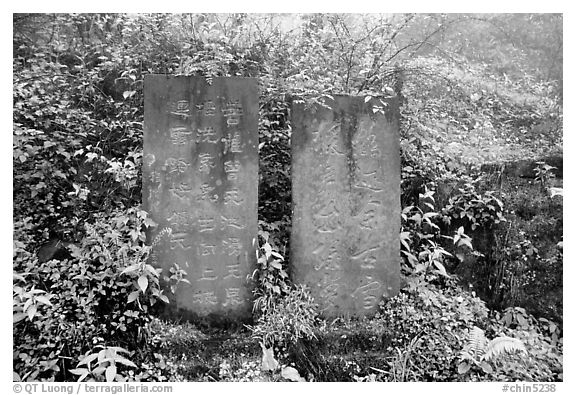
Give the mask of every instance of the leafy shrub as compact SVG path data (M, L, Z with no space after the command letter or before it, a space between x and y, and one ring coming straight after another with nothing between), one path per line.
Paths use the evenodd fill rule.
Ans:
M553 381L562 379L562 340L557 326L547 320L538 320L521 310L508 310L503 314L496 312L489 313L483 301L472 294L461 289L452 279L441 278L429 284L421 279L410 279L408 287L397 296L381 306L380 320L392 342L387 352L395 356L387 370L394 373L392 379L402 378L411 381L457 381L461 380L480 381ZM526 352L521 355L514 353L501 354L490 361L490 365L483 364L480 356L489 351L487 342L477 349L482 352L473 358L478 364L471 362L466 366L471 369L463 376L458 372L463 350L471 353L470 330L477 326L484 337L478 335L474 339L501 338L493 344L492 353L502 349L497 344L518 345L522 343ZM386 380L387 375L377 375ZM460 366L460 372L464 372L464 366ZM480 328L485 328L486 336Z
M458 366L458 373L463 374L467 373L473 365L480 368L486 373L492 373L493 369L489 362L490 360L498 358L502 353L518 351L526 353L526 349L521 341L517 339L505 336L500 336L488 341L483 330L475 326L469 331L469 336L468 341L461 352L460 356L461 362Z
M409 350L410 360L406 361L402 376L409 381L450 381L457 377L457 355L466 342L466 330L473 325L484 325L488 316L488 310L480 299L458 287L453 279L441 278L436 286L420 278L409 279L409 286L398 295L382 305L379 317L391 341L390 345L387 349L390 355L397 355L396 349L401 350L400 358ZM391 362L391 369L397 369L395 362Z
M493 192L490 191L482 193L477 192L476 187L470 183L466 183L463 187L458 189L458 193L454 194L449 198L449 202L442 210L443 218L445 222L449 224L453 222L458 223L458 226L464 225L466 229L474 230L478 228L490 229L497 224L506 220L503 215L504 206L501 200L495 197Z
M253 307L254 312L261 314L265 314L273 308L281 298L287 295L290 291L291 283L288 276L287 270L287 266L282 255L279 254L271 244L270 233L260 230L258 238L260 242L257 250L257 266L251 276L252 281L256 282L253 292L255 296Z
M125 379L118 371L118 366L123 365L136 368L135 364L121 354L129 352L121 347L99 347L102 349L98 352L88 353L78 364L76 369L71 369L69 372L79 376L78 381L81 381L88 377L95 381L103 381L103 379L108 382L117 381L124 381ZM91 362L95 362L95 367L91 366Z
M442 229L437 223L445 218L435 211L434 190L430 190L424 185L424 193L419 193L419 206L413 205L403 208L401 213L402 225L400 234L401 254L404 258L403 271L408 274L418 275L424 273L430 273L447 277L446 261L458 259L462 260L463 253L479 254L473 249L471 237L464 233L464 227L460 226L452 237L441 233ZM456 256L449 252L449 249L456 253ZM453 241L447 245L446 240Z
M158 285L158 271L145 263L151 247L144 245L146 228L154 225L145 212L134 207L123 212L114 212L109 216L99 215L93 224L87 224L86 236L80 245L73 250L73 259L61 261L53 260L41 263L28 251L23 243L17 241L14 260L15 281L14 286L14 342L15 352L14 369L22 379L36 380L54 378L62 381L70 378L68 371L72 362L95 346L109 347L113 345L133 349L149 340L150 306L165 298ZM179 280L173 277L168 282Z
M296 285L283 297L278 300L271 309L267 310L258 320L255 326L250 328L253 332L253 336L258 339L268 348L274 346L278 349L285 349L291 345L295 345L299 340L315 338L315 332L318 323L317 306L314 302L307 288L303 285Z

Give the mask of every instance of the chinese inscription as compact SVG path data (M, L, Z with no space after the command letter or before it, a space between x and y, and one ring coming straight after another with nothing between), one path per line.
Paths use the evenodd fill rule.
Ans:
M394 296L399 291L399 268L400 262L398 233L400 228L400 166L397 117L394 99L372 99L366 102L360 97L336 96L328 104L328 108L318 105L313 112L306 109L304 104L293 104L292 162L293 198L294 208L291 247L291 254L295 281L308 284L324 315L329 317L345 314L361 316L374 313L381 298ZM371 110L374 105L386 108L385 114Z
M169 273L173 263L186 270L189 284L181 283L173 297L176 313L190 318L220 316L233 320L245 318L251 313L251 293L245 278L252 273L255 255L252 242L257 233L258 135L258 96L256 79L246 78L214 78L211 85L200 77L175 77L152 75L145 78L145 102L143 188L144 206L158 225L149 236L153 238L162 228L172 228L172 235L155 247L153 264L163 268L163 273Z

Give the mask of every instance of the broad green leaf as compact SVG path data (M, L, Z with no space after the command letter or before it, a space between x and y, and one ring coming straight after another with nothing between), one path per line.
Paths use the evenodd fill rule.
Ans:
M33 320L32 319L35 315L37 311L37 309L35 305L32 305L27 311L28 316L29 320Z
M53 306L49 299L47 297L43 296L38 296L34 299L36 299L36 301L49 306Z
M295 382L305 382L306 380L300 376L299 372L294 368L289 366L287 366L282 368L281 373L281 377L288 380Z
M140 266L139 264L134 264L125 268L121 273L122 274L132 273L138 270Z
M117 363L124 364L124 365L136 368L137 366L131 361L125 358L120 357L116 357L115 362Z
M15 324L21 321L26 318L27 314L23 313L17 313L13 314L13 324Z
M469 371L469 370L471 366L468 362L464 361L458 365L458 373L460 374L464 374Z
M105 373L106 381L109 382L113 382L116 376L116 374L117 370L115 365L112 365L108 366Z
M133 292L129 294L128 299L128 303L131 303L138 299L140 292L141 291L133 291Z
M107 367L99 366L93 370L92 373L96 375L99 375L104 373Z
M144 275L143 275L138 278L138 284L143 293L144 292L145 292L148 286L148 278Z
M485 373L489 374L493 373L493 369L489 363L485 361L483 361L480 365L482 369Z
M77 381L79 382L86 378L89 373L89 370L84 368L81 368L77 369L70 369L69 372L73 374L78 375L80 376Z
M265 252L267 258L269 258L271 254L272 250L271 245L267 243L263 245L263 248Z
M89 364L97 358L98 358L98 354L96 353L92 353L82 359L77 365L78 366L85 365L89 366Z

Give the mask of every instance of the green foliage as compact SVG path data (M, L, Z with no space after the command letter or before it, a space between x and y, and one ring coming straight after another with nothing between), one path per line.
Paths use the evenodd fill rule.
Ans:
M503 315L495 311L486 330L496 335L513 337L521 341L527 352L522 354L504 354L492 363L495 372L490 376L492 380L538 381L545 382L563 380L562 365L563 340L557 325L547 319L537 319L520 308L506 309ZM551 335L551 331L557 335Z
M272 309L266 311L258 320L255 326L249 328L253 331L253 336L261 341L265 348L275 346L279 349L285 349L290 346L295 344L302 339L310 339L315 338L315 331L318 326L317 306L305 286L301 285L296 285L282 298L277 301Z
M477 192L475 186L470 183L466 183L462 188L458 188L458 192L449 198L449 203L442 209L443 219L448 224L455 223L464 225L468 229L475 230L478 228L490 229L497 224L506 220L503 215L504 206L501 200L495 197L493 192L490 191L482 193Z
M118 371L118 366L123 365L130 367L136 368L135 364L123 356L122 353L128 353L128 351L120 347L101 347L101 351L90 353L83 357L77 365L77 369L71 369L70 373L74 374L79 376L78 381L82 381L88 377L94 381L105 381L109 382L116 381L124 381L125 379ZM95 362L95 367L91 366L91 362ZM84 365L86 367L79 367Z
M423 273L429 273L449 277L445 266L448 260L462 259L464 253L479 254L473 249L471 237L466 234L462 225L458 228L452 237L441 233L442 229L437 223L446 224L446 208L442 210L443 216L435 211L435 192L424 184L424 193L418 193L418 206L412 205L403 208L401 215L402 221L402 226L400 234L401 253L404 258L403 272L416 275ZM446 245L446 240L452 241L451 245ZM448 249L452 249L456 254L455 257Z
M468 342L465 345L460 355L461 362L458 366L458 373L463 374L467 373L473 365L479 367L486 373L492 373L493 369L489 362L490 360L497 359L502 353L518 351L526 353L526 349L521 341L517 339L505 336L500 336L488 341L483 330L475 326L469 332Z
M549 165L542 161L536 162L538 166L534 169L535 175L535 181L541 185L542 189L546 189L549 185L550 181L556 176L551 171L558 168Z
M268 88L261 96L259 119L259 170L260 176L258 189L259 199L258 216L263 229L273 235L276 240L275 244L280 247L288 245L289 234L291 222L291 194L292 182L290 176L291 162L289 118L289 103L277 93L274 89Z
M19 229L15 232L15 246L14 269L16 273L14 285L14 336L15 352L14 369L23 379L38 380L52 377L61 380L69 379L70 361L83 354L97 344L109 344L122 345L132 349L146 343L149 338L150 309L158 300L167 301L158 285L158 271L145 263L152 246L144 246L146 228L154 225L145 211L137 209L129 209L122 212L114 212L109 216L99 215L93 224L86 224L86 235L79 246L73 249L73 259L61 261L51 260L40 264L26 249L24 243L18 241ZM21 319L25 313L29 320Z
M562 380L562 341L557 326L549 321L536 319L521 309L508 310L502 315L496 312L489 313L484 303L479 298L455 285L454 280L443 280L443 284L435 285L422 280L409 280L408 288L383 305L377 321L381 319L391 341L388 351L395 357L389 362L389 367L376 376L381 380L434 381L456 381L464 379L471 381L551 381ZM521 354L503 352L523 349ZM555 342L550 335L551 331L557 334ZM485 333L489 333L493 340L489 342Z
M491 305L500 309L512 306L525 307L530 313L562 323L562 273L563 251L558 245L563 233L562 199L549 197L547 192L531 180L504 178L502 188L503 201L508 209L506 216L509 222L497 228L490 248L485 252L486 258L480 260L478 267L478 278L486 280L486 284L476 288Z
M488 311L483 301L473 295L466 292L456 285L455 280L443 278L436 280L440 285L434 285L420 277L409 280L408 287L397 296L382 304L379 317L391 342L387 349L390 354L397 356L391 363L390 370L395 372L396 380L419 381L451 381L456 375L457 351L465 345L467 328L473 325L480 325L485 322L488 316Z
M265 231L259 231L259 244L256 252L257 266L251 276L252 281L256 282L253 292L255 297L253 307L254 312L261 314L265 314L273 309L280 299L290 293L291 285L287 271L287 266L282 255L279 254L270 243L271 242L269 233Z

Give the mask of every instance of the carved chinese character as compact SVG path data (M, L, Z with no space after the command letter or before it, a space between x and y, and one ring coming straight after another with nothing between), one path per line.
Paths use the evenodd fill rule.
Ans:
M226 294L226 298L225 302L222 306L229 306L240 305L242 304L242 300L240 298L240 288L226 288L225 290Z
M205 183L200 186L200 193L197 197L197 201L209 201L214 203L218 200L218 196L217 194L213 194L211 193L215 190L214 189L210 184L206 183Z
M181 100L176 102L172 102L168 104L169 112L170 114L186 118L189 116L189 102L185 100Z
M359 224L360 228L367 230L374 230L376 227L378 221L377 216L377 212L373 209L369 209L362 214L362 218Z
M368 156L372 158L377 158L381 156L381 152L377 147L376 136L373 134L369 134L368 129L361 129L356 135L352 143L353 148L355 153L359 156Z
M234 161L229 160L229 161L224 162L224 169L226 173L228 181L229 180L237 180L238 178L238 173L240 169L241 164L238 160L234 160Z
M340 222L340 218L337 211L324 215L322 214L317 214L312 216L312 222L319 233L328 233L333 234L338 232L342 227Z
M238 153L242 152L241 145L241 137L240 133L237 131L232 134L228 132L227 137L223 138L222 140L224 143L224 153L229 152Z
M362 302L363 308L367 310L371 309L375 306L378 301L378 297L374 294L381 288L381 284L377 281L373 281L373 277L368 275L366 277L368 283L364 285L359 287L354 291L350 294L353 298L362 297Z
M214 270L211 268L204 268L204 269L201 274L201 277L197 280L200 281L205 280L212 281L217 279L217 277L214 273Z
M240 118L243 114L243 110L239 100L230 100L224 104L222 111L223 115L227 120L227 125L229 126L238 125Z
M230 99L228 102L224 103L224 105L222 111L223 115L226 117L242 115L243 113L242 105L241 105L239 100Z
M149 153L145 155L144 160L144 164L148 167L150 167L155 163L156 159L154 154Z
M208 101L196 105L196 108L202 112L204 116L214 116L216 112L216 108L215 104L212 100L208 100Z
M224 204L227 205L233 205L240 206L243 202L244 200L241 195L239 190L236 188L230 190L225 192L224 197Z
M364 171L359 172L358 177L353 187L368 189L374 192L378 192L383 191L383 187L382 182L377 176L377 170L372 170L370 171Z
M328 155L340 155L340 156L344 155L344 152L340 151L339 146L338 129L338 125L334 125L329 131L326 137L325 144L325 153Z
M326 163L324 171L321 175L321 180L324 185L329 186L335 183L336 181L336 175L335 168L331 165Z
M198 231L201 232L210 232L214 231L215 227L215 218L213 217L203 215L198 218L197 222L198 226Z
M210 169L215 167L214 158L208 153L201 153L199 156L200 162L198 171L202 173L208 174L210 171Z
M204 127L206 128L201 128L197 129L196 140L199 143L216 143L218 140L216 136L216 132L213 127Z
M318 286L320 289L319 296L323 299L325 307L322 309L325 310L335 307L335 301L338 295L339 283L338 285L339 277L333 272L326 272Z
M203 292L199 291L194 294L193 293L192 299L193 303L202 304L212 305L216 305L217 303L217 298L214 291L207 291Z
M182 182L176 186L172 186L169 190L173 195L181 199L188 199L192 190L192 187L187 183Z
M233 264L235 263L231 263L226 265L227 274L224 277L224 279L231 278L229 277L236 278L241 278L241 274L240 265L239 263Z
M198 254L202 256L215 255L216 253L216 246L213 244L203 243L199 243L198 248Z
M187 129L189 128L185 127L174 127L169 129L171 143L177 145L183 145L187 144L190 140L191 135L192 137L192 132Z
M377 245L376 246L368 247L351 255L350 258L353 261L359 261L361 268L366 269L371 269L375 268L375 265L378 260L378 251L381 247Z
M151 170L149 174L150 174L150 182L153 183L160 183L161 181L161 173L156 170Z
M223 248L224 252L228 254L230 256L236 256L241 254L242 250L242 246L239 238L230 237L226 240L223 240Z
M166 170L167 170L169 174L175 173L180 174L181 174L185 173L188 168L191 165L183 159L168 158L165 163Z
M222 215L221 218L221 222L224 228L225 227L229 227L237 229L244 229L246 225L244 225L239 217L227 217Z
M328 270L335 271L340 270L341 266L342 257L338 250L337 245L338 241L335 240L328 246L320 242L318 246L312 253L317 259L314 261L313 266L315 270Z
M188 211L173 211L172 215L167 219L169 222L171 227L176 231L184 230L190 227L191 223L191 218Z
M178 248L186 250L191 248L193 246L186 242L188 237L188 234L184 232L179 232L181 233L173 233L170 240L170 249L174 249Z

